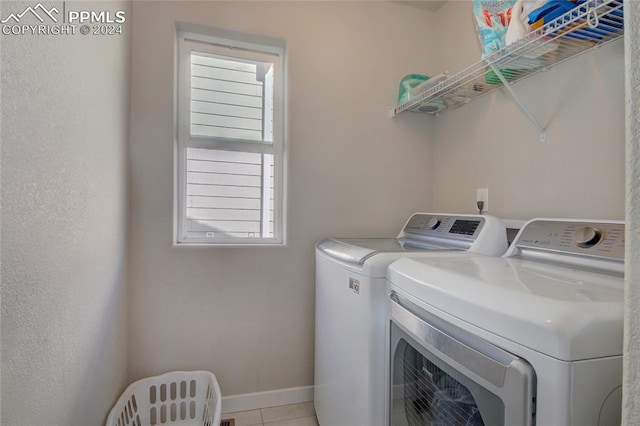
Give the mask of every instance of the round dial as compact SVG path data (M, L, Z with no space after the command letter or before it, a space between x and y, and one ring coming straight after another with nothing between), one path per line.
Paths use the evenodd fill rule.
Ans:
M438 218L432 218L427 222L427 226L432 230L433 230L437 229L440 226L441 222Z
M574 241L578 247L585 248L589 248L594 246L598 244L602 239L603 235L601 231L595 228L586 226L588 227L582 227L577 230L574 235Z

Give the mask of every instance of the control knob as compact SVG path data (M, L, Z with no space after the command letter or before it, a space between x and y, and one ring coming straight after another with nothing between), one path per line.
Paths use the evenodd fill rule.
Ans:
M603 235L601 231L597 229L592 227L586 226L587 227L582 227L577 230L574 235L574 241L578 247L583 248L589 248L594 246L598 244L602 239Z
M438 228L440 226L441 222L438 218L431 218L427 223L427 227L432 230L434 230Z

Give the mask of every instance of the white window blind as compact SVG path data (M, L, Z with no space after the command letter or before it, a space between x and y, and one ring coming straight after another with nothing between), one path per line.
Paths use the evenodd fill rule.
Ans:
M217 57L207 56L192 52L191 57L191 134L206 137L220 137L261 141L272 141L272 133L265 134L265 121L272 121L273 103L269 104L265 92L273 92L273 87L264 84L266 67L269 73L273 72L273 64L261 63L246 63Z
M274 224L274 208L273 155L266 154L187 148L187 200L186 213L189 235L202 237L273 238Z
M177 243L212 244L279 244L284 242L283 139L282 52L260 51L259 46L246 49L231 45L190 40L184 33L179 42L178 130L177 205Z

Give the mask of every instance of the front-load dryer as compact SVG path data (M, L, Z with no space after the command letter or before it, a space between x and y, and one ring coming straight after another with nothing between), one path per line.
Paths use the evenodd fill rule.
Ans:
M484 215L463 215L416 213L410 217L396 238L323 239L316 247L315 395L314 400L318 421L323 426L384 426L389 422L386 412L387 348L385 337L388 329L386 318L386 268L391 262L404 257L413 258L460 254L470 252L499 257L507 248L505 226L497 218Z
M623 222L601 221L534 219L523 227L504 257L493 258L478 256L401 259L388 266L390 324L390 425L484 425L607 426L620 424L622 366L624 226Z

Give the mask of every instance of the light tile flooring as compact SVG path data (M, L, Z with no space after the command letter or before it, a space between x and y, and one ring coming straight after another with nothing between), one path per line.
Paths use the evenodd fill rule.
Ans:
M279 406L239 412L227 413L222 415L223 420L232 418L235 419L235 426L318 426L313 404L313 402Z

